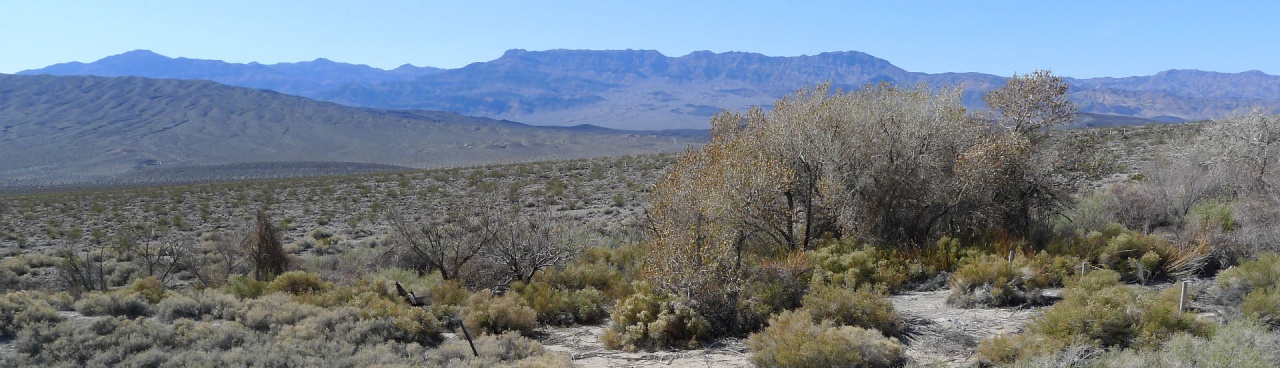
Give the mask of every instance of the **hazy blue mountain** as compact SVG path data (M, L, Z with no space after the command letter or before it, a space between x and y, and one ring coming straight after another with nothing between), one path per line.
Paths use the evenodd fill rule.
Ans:
M394 111L347 106L264 90L228 86L209 81L155 79L132 77L0 75L0 158L0 187L28 184L108 181L159 169L225 167L255 163L269 163L282 172L302 161L313 168L318 163L347 163L417 167L435 167L535 160L678 151L706 139L705 132L629 132L596 127L542 127L436 111Z
M352 84L374 83L410 79L437 72L442 69L427 67L417 67L407 64L392 70L383 70L367 66L334 62L324 58L305 62L269 64L250 63L242 64L219 61L168 57L145 50L137 50L107 57L91 63L69 62L17 73L23 75L75 75L112 77L117 76L133 76L162 79L188 79L209 80L229 85L278 91L283 93L306 96Z
M497 59L448 70L421 69L410 66L388 71L321 60L302 63L266 65L170 58L140 51L114 56L90 64L60 64L28 73L118 75L213 80L232 85L269 89L348 105L392 109L430 109L543 125L570 125L587 124L624 129L706 128L710 117L723 109L741 110L754 105L767 106L802 87L827 82L846 90L884 81L902 85L963 86L965 105L982 109L981 93L1004 84L1005 77L979 73L949 73L931 74L906 71L885 60L860 52L832 52L809 56L775 57L743 52L716 53L701 51L673 58L652 50L560 50L538 51L510 50ZM1280 106L1280 78L1256 71L1235 74L1172 69L1152 76L1117 78L1067 79L1073 88L1070 97L1080 105L1082 112L1118 115L1163 121L1182 121L1221 117L1255 105Z

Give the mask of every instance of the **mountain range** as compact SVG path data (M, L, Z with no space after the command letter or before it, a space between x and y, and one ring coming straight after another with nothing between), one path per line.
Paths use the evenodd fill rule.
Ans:
M723 109L740 110L752 105L766 105L805 86L829 81L835 88L855 89L870 83L889 82L905 85L963 86L968 107L982 108L981 93L1004 84L1005 77L979 73L923 73L906 71L880 58L862 52L830 52L811 56L775 57L743 52L696 52L673 58L651 50L511 50L495 60L475 63L456 69L421 68L409 65L387 70L320 59L308 62L273 64L242 64L168 57L140 49L89 63L67 63L18 73L23 74L123 76L177 79L204 79L235 86L272 90L352 106L392 109L427 109L541 125L570 125L587 124L620 129L706 129L710 116ZM1175 122L1222 117L1255 106L1280 107L1280 78L1257 71L1224 73L1189 70L1169 70L1145 77L1069 79L1071 97L1083 112L1167 122Z
M400 167L437 167L537 160L678 151L706 140L706 132L673 131L659 132L622 131L592 126L546 127L426 110L388 110L346 106L266 90L230 86L210 81L128 77L0 75L0 158L0 188L131 183L135 177L158 177L166 171L191 181L196 171L223 172L236 177L244 172L281 171L385 170Z

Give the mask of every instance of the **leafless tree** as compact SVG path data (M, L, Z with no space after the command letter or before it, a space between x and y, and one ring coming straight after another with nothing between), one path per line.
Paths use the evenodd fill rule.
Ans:
M189 272L205 287L219 287L232 275L243 271L244 261L244 255L241 250L241 245L247 241L247 236L243 233L214 232L202 237L200 244L190 251L181 251L177 253L176 261L181 267Z
M157 233L154 228L133 225L122 228L117 235L116 251L120 254L125 254L147 272L147 276L153 276L163 283L179 267L178 254L185 247L174 239L167 239Z
M537 214L519 216L505 224L500 237L493 244L488 253L497 263L505 266L511 279L526 282L531 281L537 272L560 264L574 257L584 246L579 237L574 236L568 226L560 223L549 211L542 211Z
M482 254L498 239L500 228L492 210L478 210L439 222L429 222L413 223L395 210L391 210L387 215L392 228L389 239L395 251L402 251L415 258L422 265L421 272L440 271L442 278L446 280L457 279L461 274L462 269L471 261Z

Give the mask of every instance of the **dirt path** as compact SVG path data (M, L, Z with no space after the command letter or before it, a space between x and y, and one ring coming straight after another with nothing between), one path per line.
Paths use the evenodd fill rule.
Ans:
M603 333L605 326L576 326L565 328L554 328L543 331L547 335L538 339L548 350L569 353L576 366L592 368L609 367L737 367L750 366L749 351L740 339L722 339L702 349L628 353L615 350L604 349L599 340Z
M1019 332L1028 321L1039 312L1039 308L986 308L962 309L947 305L946 300L949 290L940 290L925 292L910 292L890 297L895 309L914 328L914 336L908 344L907 355L918 364L925 365L942 364L946 366L967 366L976 362L975 351L980 340L996 335Z

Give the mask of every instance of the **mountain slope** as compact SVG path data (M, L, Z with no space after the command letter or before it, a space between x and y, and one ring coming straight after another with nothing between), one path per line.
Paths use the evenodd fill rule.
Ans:
M115 77L120 76L135 76L162 79L190 79L209 80L229 85L261 89L267 89L295 95L308 96L327 90L342 87L346 85L411 79L440 71L442 69L427 67L421 68L406 64L394 70L383 70L367 66L334 62L326 59L317 59L309 62L283 63L266 65L257 63L239 64L220 61L179 58L171 58L145 50L135 50L89 63L69 62L17 73L21 75L70 75Z
M234 87L207 81L166 80L131 77L76 77L0 75L0 158L0 182L69 182L116 177L154 166L177 167L264 162L349 162L428 167L680 150L696 140L697 136L590 129L547 128L432 111L393 111L351 107L268 91Z

